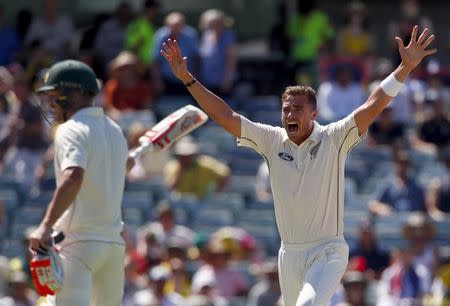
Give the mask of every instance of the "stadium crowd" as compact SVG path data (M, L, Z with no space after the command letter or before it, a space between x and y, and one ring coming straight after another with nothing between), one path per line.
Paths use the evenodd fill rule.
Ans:
M101 92L94 100L122 127L131 148L136 146L141 135L159 120L178 108L193 102L184 86L175 77L159 52L161 45L168 37L176 38L182 51L189 59L190 69L203 84L228 101L239 112L258 122L280 125L280 88L293 83L310 84L317 89L319 120L323 124L343 118L364 102L371 90L392 71L399 61L393 36L405 37L414 24L433 29L431 19L421 15L419 0L401 0L401 17L389 24L386 44L392 49L392 58L377 57L367 9L362 2L352 2L342 9L343 22L332 20L311 1L297 1L297 10L289 14L284 1L279 1L278 19L266 39L268 54L281 57L279 84L272 84L274 91L258 88L259 83L246 80L240 70L239 43L233 29L233 19L215 8L202 12L198 25L189 25L181 11L163 15L158 0L145 0L137 13L127 2L121 2L111 14L96 16L89 28L77 29L71 17L58 14L58 0L43 0L42 16L35 16L25 9L17 13L15 27L5 23L4 8L0 10L0 305L44 305L33 290L28 268L27 235L40 220L54 188L52 137L56 128L44 122L39 106L39 98L33 91L44 81L46 69L56 61L74 57L90 65L97 74ZM267 166L257 154L235 146L235 140L211 122L181 140L170 150L142 156L128 175L123 202L126 246L124 306L176 305L238 305L258 306L281 305L276 256L279 247ZM350 246L349 264L340 288L333 298L331 306L449 305L450 296L450 84L446 68L433 58L414 72L399 94L371 127L367 138L349 156L346 169L345 220L346 239Z

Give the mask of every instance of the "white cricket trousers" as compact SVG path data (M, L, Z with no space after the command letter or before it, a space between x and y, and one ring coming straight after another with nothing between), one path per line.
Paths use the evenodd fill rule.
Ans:
M289 244L282 242L278 257L279 277L284 306L326 306L338 288L342 277L347 266L349 251L348 246L343 237L333 237L328 239L310 243L300 244Z
M64 275L63 288L53 297L48 298L52 305L61 306L118 306L122 305L124 282L124 268L125 246L113 243L94 241L79 241L66 244L63 242L59 248L62 260L64 271Z

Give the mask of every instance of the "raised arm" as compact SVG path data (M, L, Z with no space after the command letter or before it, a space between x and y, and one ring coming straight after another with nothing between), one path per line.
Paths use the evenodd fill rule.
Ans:
M216 123L220 125L226 130L237 137L241 137L241 122L240 115L235 112L221 99L198 82L188 70L186 63L187 58L182 56L182 55L176 40L168 39L166 43L163 43L163 49L161 53L169 63L172 71L177 78L186 85L189 91L193 97L201 107Z
M418 27L417 25L412 29L411 39L406 48L401 38L397 37L395 38L397 42L402 62L393 73L380 83L380 85L374 90L365 103L355 110L355 119L358 129L360 135L364 134L367 130L369 126L386 107L390 103L392 99L398 92L411 71L420 64L424 57L436 52L436 49L427 50L426 48L431 44L435 37L434 35L429 35L429 31L426 27L417 39Z

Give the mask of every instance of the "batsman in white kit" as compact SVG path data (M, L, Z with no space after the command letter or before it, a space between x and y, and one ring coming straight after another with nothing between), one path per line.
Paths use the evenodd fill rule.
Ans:
M132 161L128 157L128 147L121 128L105 115L102 108L93 106L92 99L99 91L95 74L88 66L78 61L67 60L54 64L49 70L44 85L37 91L44 94L49 108L42 111L45 118L51 117L59 124L54 139L55 155L54 162L57 186L43 220L30 237L30 248L32 252L45 251L49 248L47 244L53 231L64 232L65 238L58 247L65 277L57 282L51 279L54 275L46 275L37 281L37 289L50 287L56 295L49 295L50 302L59 306L95 306L106 305L117 306L122 305L122 300L124 281L124 267L125 245L121 233L123 227L121 207L126 170L132 167Z
M186 62L176 41L168 40L163 45L161 53L169 63L173 72L179 80L183 82L191 94L207 114L226 130L238 138L238 145L250 147L260 153L267 161L274 200L276 220L282 242L279 253L279 277L284 305L289 306L311 305L326 306L337 288L348 263L348 246L343 237L344 189L344 166L346 157L351 149L363 138L369 126L398 93L409 74L422 60L425 56L435 53L436 49L426 50L435 37L426 29L418 36L418 27L414 26L410 42L406 47L400 38L396 37L402 62L372 93L366 102L345 118L325 126L317 124L316 93L312 88L303 86L287 87L281 98L281 110L282 128L253 122L233 111L225 102L201 85L187 69Z

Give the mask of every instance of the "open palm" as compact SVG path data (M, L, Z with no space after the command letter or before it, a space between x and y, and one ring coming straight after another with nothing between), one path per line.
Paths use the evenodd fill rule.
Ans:
M411 38L409 44L405 47L403 42L401 38L397 37L395 38L398 44L400 54L403 64L412 69L416 67L422 60L426 56L433 54L438 50L434 48L427 50L427 48L436 37L433 35L429 35L429 31L426 27L417 39L418 27L416 24L413 29L411 34Z
M163 44L163 48L160 52L165 58L169 64L172 71L177 78L181 79L188 74L187 66L186 62L187 58L182 56L181 51L176 40L171 40L170 38Z

